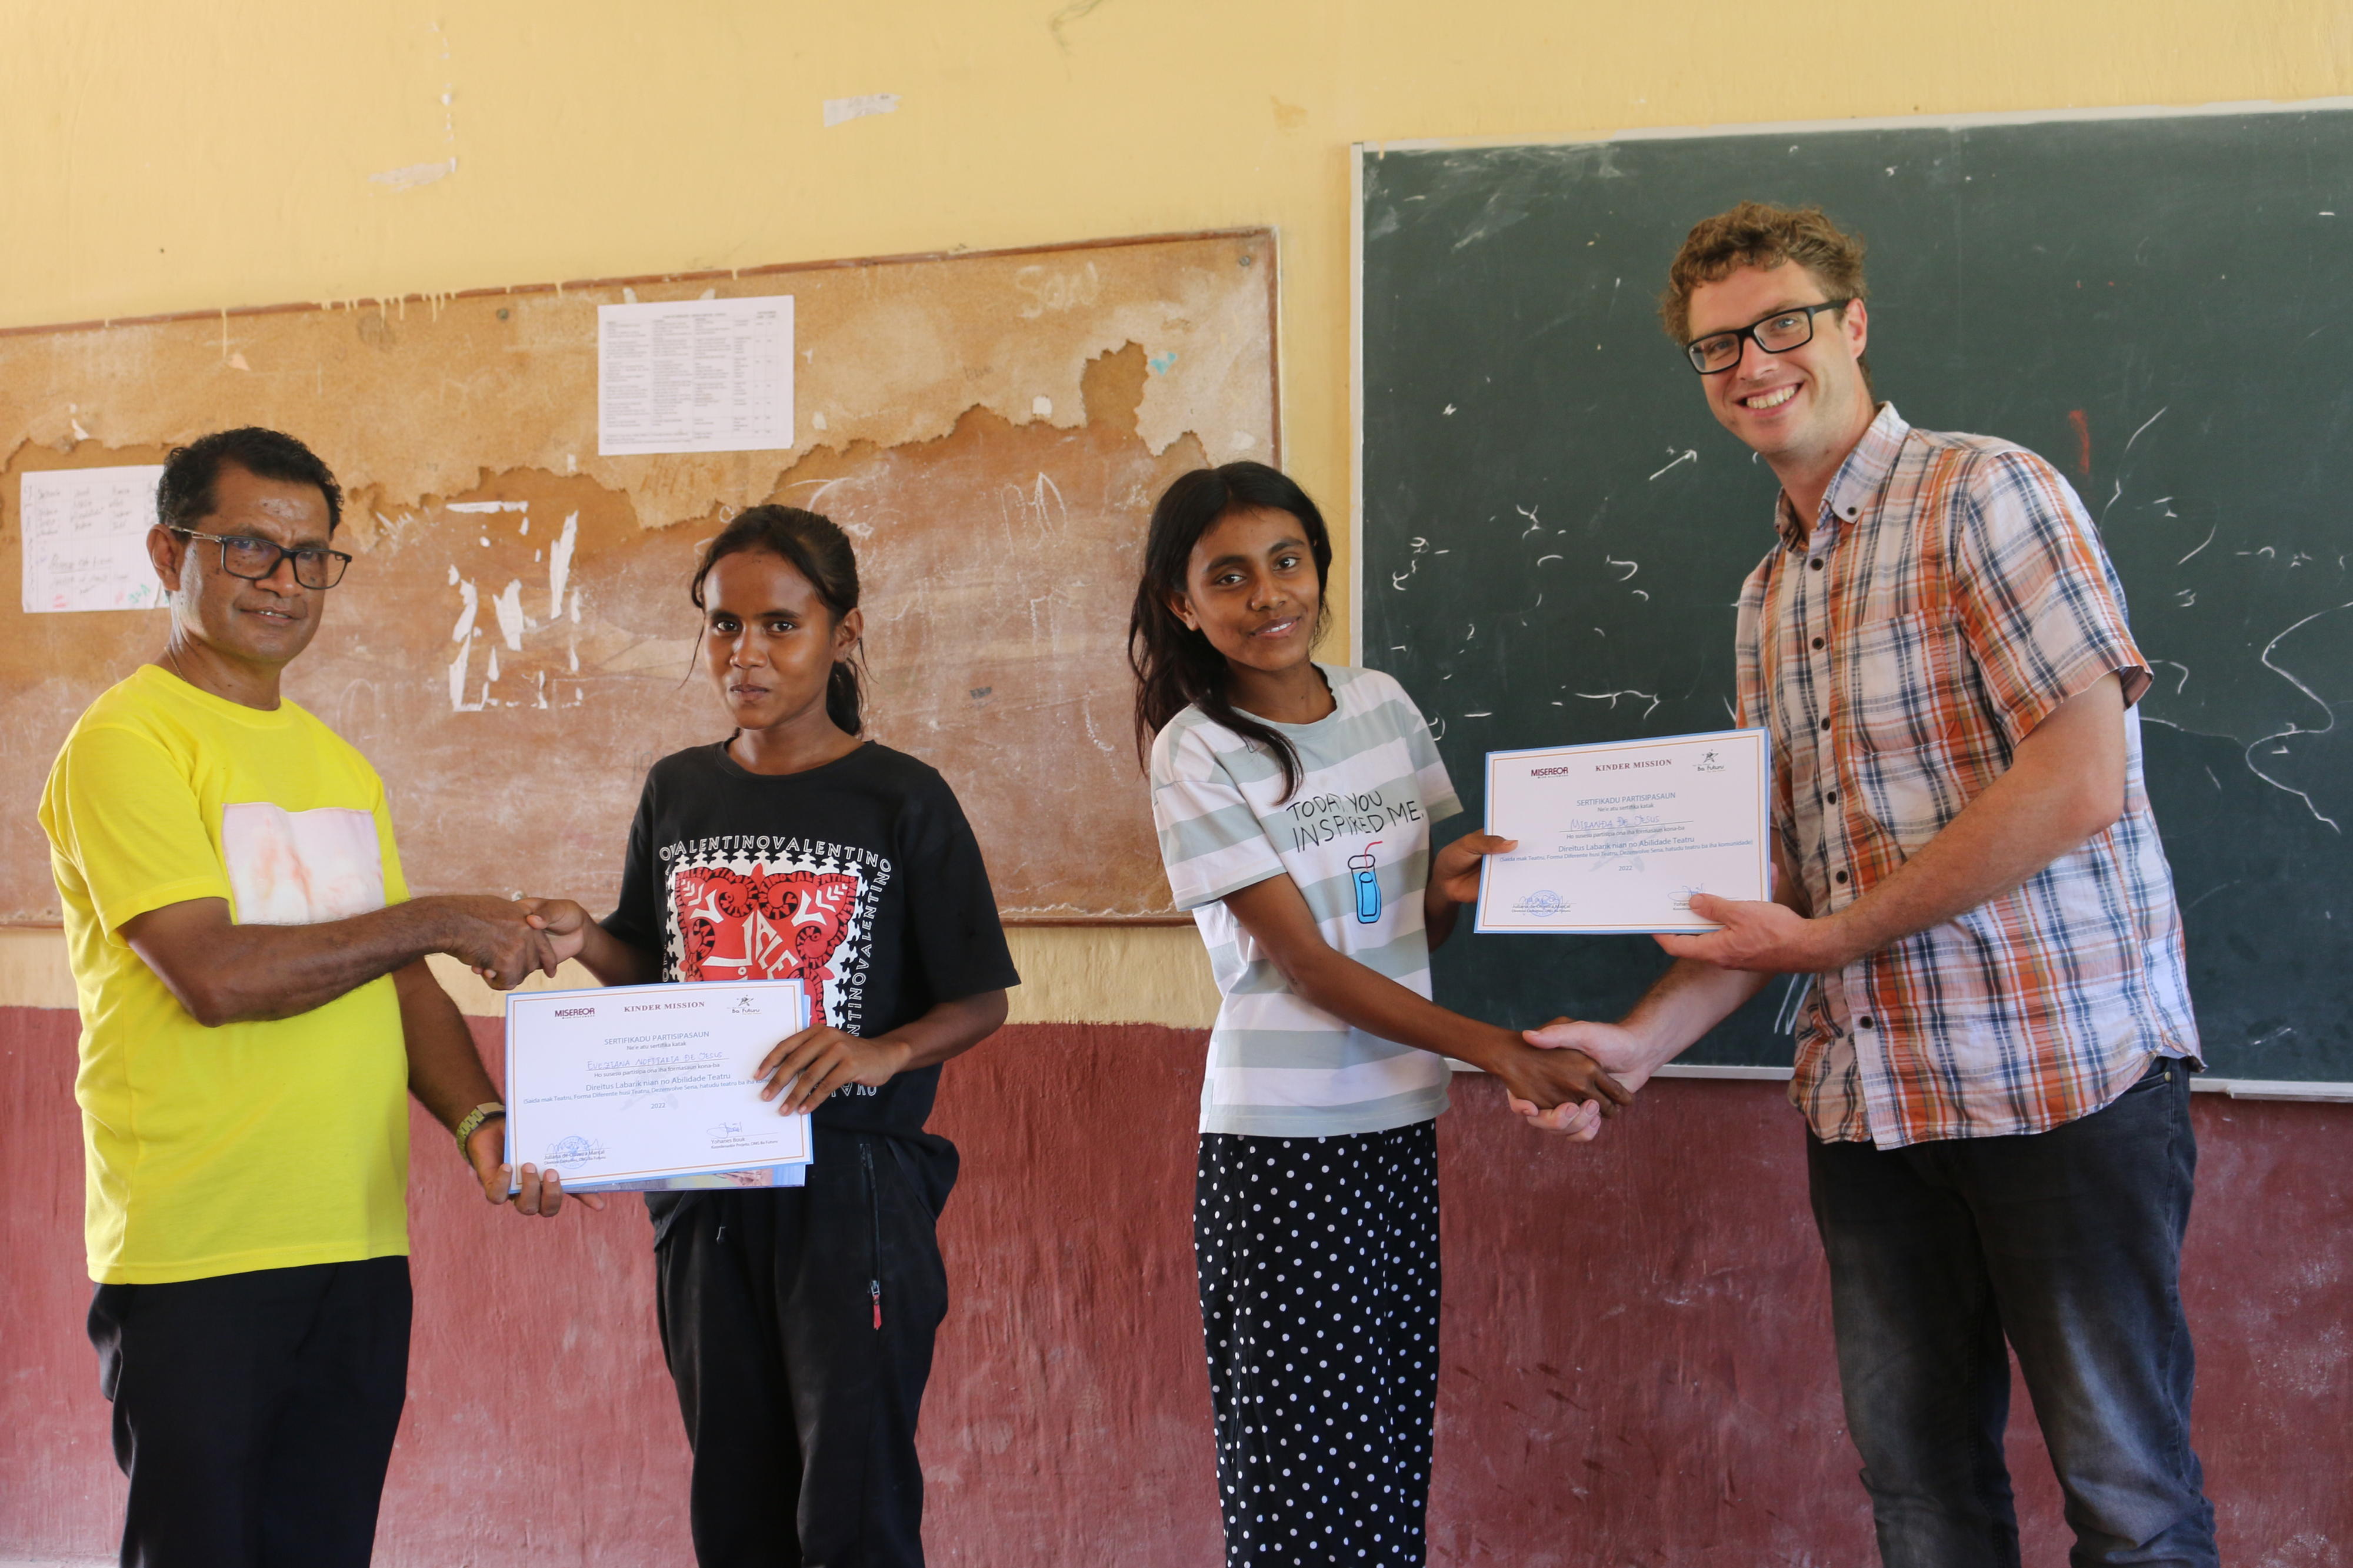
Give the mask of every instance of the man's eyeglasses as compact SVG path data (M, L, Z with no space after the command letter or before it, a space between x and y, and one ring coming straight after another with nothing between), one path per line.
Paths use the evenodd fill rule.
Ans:
M287 548L269 540L247 536L218 536L182 527L168 527L167 531L192 539L210 541L220 547L223 569L231 575L258 582L273 576L281 560L292 557L295 579L303 587L322 591L335 586L353 558L348 554L322 547Z
M1731 369L1740 362L1746 342L1752 341L1768 353L1785 353L1806 345L1815 335L1814 315L1820 311L1841 309L1852 301L1850 298L1785 309L1739 330L1708 334L1685 344L1684 352L1694 369L1700 374L1715 374Z

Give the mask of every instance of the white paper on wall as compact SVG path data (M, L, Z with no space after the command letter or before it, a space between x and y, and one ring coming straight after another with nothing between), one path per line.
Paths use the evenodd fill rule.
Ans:
M599 453L604 456L790 449L793 445L793 297L779 296L599 306Z
M22 606L26 613L154 608L161 601L162 588L146 552L145 536L156 520L155 495L163 469L160 464L26 472L21 477Z

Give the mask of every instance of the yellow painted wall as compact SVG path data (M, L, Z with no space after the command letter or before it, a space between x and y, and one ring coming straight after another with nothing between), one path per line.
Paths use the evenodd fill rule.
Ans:
M1347 507L1347 145L1358 140L1599 133L1624 127L2327 96L2353 92L2353 7L2339 0L1984 0L1964 6L1794 0L1777 5L1508 0L867 0L823 6L802 0L517 0L427 6L386 0L14 1L0 56L0 326L182 310L1270 223L1282 229L1288 463L1335 517ZM1024 933L1022 1017L1206 1022L1210 997L1191 931L1166 929L1104 938L1073 931ZM0 946L0 1004L57 997L61 945L42 935ZM896 111L824 128L824 99L895 92ZM454 173L406 188L383 175L454 160Z

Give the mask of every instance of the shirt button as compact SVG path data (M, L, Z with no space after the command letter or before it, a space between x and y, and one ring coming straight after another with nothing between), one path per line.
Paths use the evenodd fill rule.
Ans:
M1820 558L1817 557L1810 560L1810 569L1818 572L1823 570L1824 563Z
M1838 798L1838 794L1834 789L1826 793L1825 801L1829 804L1835 804Z
M1858 1019L1858 1028L1865 1030L1869 1030L1874 1027L1873 1020L1868 1016L1864 1016Z
M1840 884L1844 884L1849 880L1848 873L1842 869L1834 874L1834 880Z
M1826 717L1821 720L1820 728L1825 731L1831 730L1831 721L1830 718Z
M1825 646L1823 637L1816 637L1811 641L1811 647L1817 650L1822 649Z

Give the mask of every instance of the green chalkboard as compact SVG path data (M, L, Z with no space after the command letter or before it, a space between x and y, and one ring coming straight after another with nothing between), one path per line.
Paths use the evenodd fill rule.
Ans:
M2147 783L2185 910L2193 993L2212 1070L2230 1079L2353 1081L2353 113L2317 110L1648 136L1588 145L1360 151L1362 525L1358 633L1364 661L1397 674L1426 711L1475 822L1487 750L1725 728L1732 695L1733 600L1771 540L1772 476L1715 424L1654 312L1668 261L1691 224L1743 198L1816 204L1869 240L1874 384L1915 426L2016 439L2056 462L2082 493L2125 582L2133 626L2158 677L2142 706ZM1662 965L1649 940L1462 935L1438 955L1440 999L1500 1022L1528 1023L1562 1011L1615 1016ZM1778 982L1685 1060L1786 1065L1788 983Z

